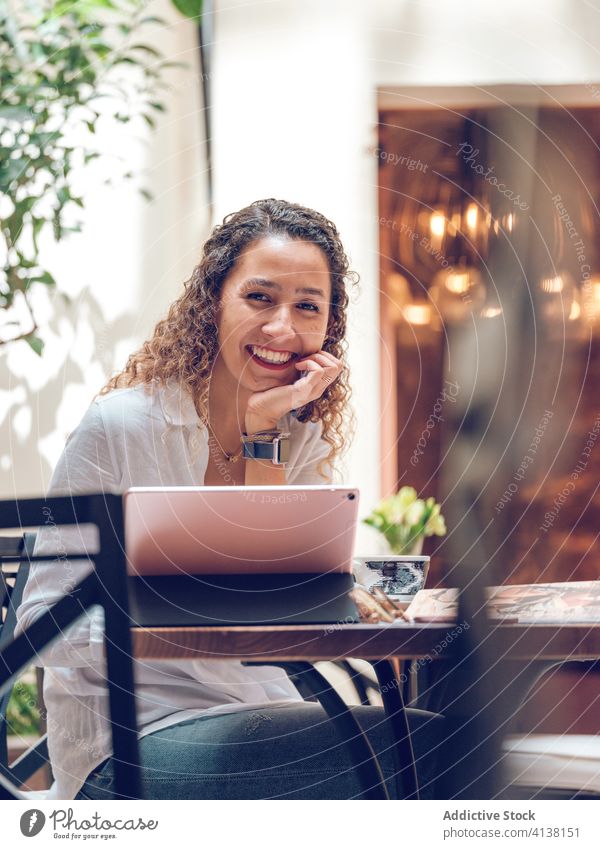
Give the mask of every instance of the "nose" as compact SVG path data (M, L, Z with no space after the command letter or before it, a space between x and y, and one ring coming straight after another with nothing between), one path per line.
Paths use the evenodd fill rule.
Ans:
M288 304L281 304L269 312L269 316L262 325L262 330L264 334L272 338L277 337L277 344L283 344L287 341L291 340L295 335L295 330L292 312L292 305Z

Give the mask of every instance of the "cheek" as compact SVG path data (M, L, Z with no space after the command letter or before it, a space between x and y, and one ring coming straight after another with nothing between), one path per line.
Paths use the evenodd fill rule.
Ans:
M307 323L306 332L323 340L327 334L328 321L326 317L319 317Z
M239 338L248 324L243 314L239 311L230 308L223 310L220 321L218 325L218 335L219 343L221 347L229 348L236 345Z

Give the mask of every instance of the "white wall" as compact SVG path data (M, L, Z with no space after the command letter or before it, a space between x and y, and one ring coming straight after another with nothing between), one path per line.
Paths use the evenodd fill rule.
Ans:
M355 405L360 411L357 434L346 478L359 484L366 504L376 496L378 486L377 413L379 402L377 387L377 301L378 269L374 195L376 183L375 159L365 151L374 140L371 132L378 116L371 86L364 76L368 61L366 6L337 0L330 2L242 3L228 9L226 3L218 3L214 72L214 141L217 215L223 214L259 198L278 197L310 206L329 216L338 226L352 264L362 274L360 308L351 313L349 334Z

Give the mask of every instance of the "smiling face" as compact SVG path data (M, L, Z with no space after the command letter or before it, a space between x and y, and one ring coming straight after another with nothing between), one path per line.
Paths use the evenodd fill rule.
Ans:
M269 236L252 243L241 254L223 284L218 319L219 351L213 369L213 378L228 384L238 396L248 394L295 381L300 374L293 364L295 360L321 350L326 336L331 296L330 273L326 257L320 248L308 242L277 236Z

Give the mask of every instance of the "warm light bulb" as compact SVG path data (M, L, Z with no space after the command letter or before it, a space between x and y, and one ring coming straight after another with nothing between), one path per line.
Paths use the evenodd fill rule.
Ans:
M488 307L481 310L480 316L484 318L494 318L502 314L502 307Z
M464 294L470 290L472 283L470 274L466 271L451 271L446 278L444 284L448 290L454 294Z
M547 322L555 328L555 332L561 332L565 322L569 320L573 321L577 319L580 308L579 299L576 285L570 273L561 269L558 274L542 278L539 284L541 290L544 294L540 304L541 312Z
M408 304L402 308L403 315L407 322L413 325L423 326L429 324L431 320L431 307L427 304Z
M562 276L556 276L554 277L541 279L540 287L545 293L552 294L557 294L562 292L564 288L564 282Z
M433 236L442 237L444 236L446 225L446 221L445 217L442 213L438 212L434 212L431 216L430 222L430 226L431 232Z
M512 212L502 218L502 225L507 232L512 232L514 228L515 217Z
M466 225L471 232L474 233L477 227L478 215L478 211L476 203L471 203L468 207L465 216Z
M392 272L386 276L385 283L385 295L387 295L386 306L387 313L392 321L397 322L401 321L402 317L402 308L410 299L410 290L408 282L404 276L398 273Z
M429 291L430 295L444 321L455 322L460 322L473 313L479 314L484 305L486 298L486 288L481 274L477 268L461 264L438 272L435 276Z
M582 299L584 316L587 321L591 323L596 323L600 321L600 278L595 276L584 283L582 290Z

